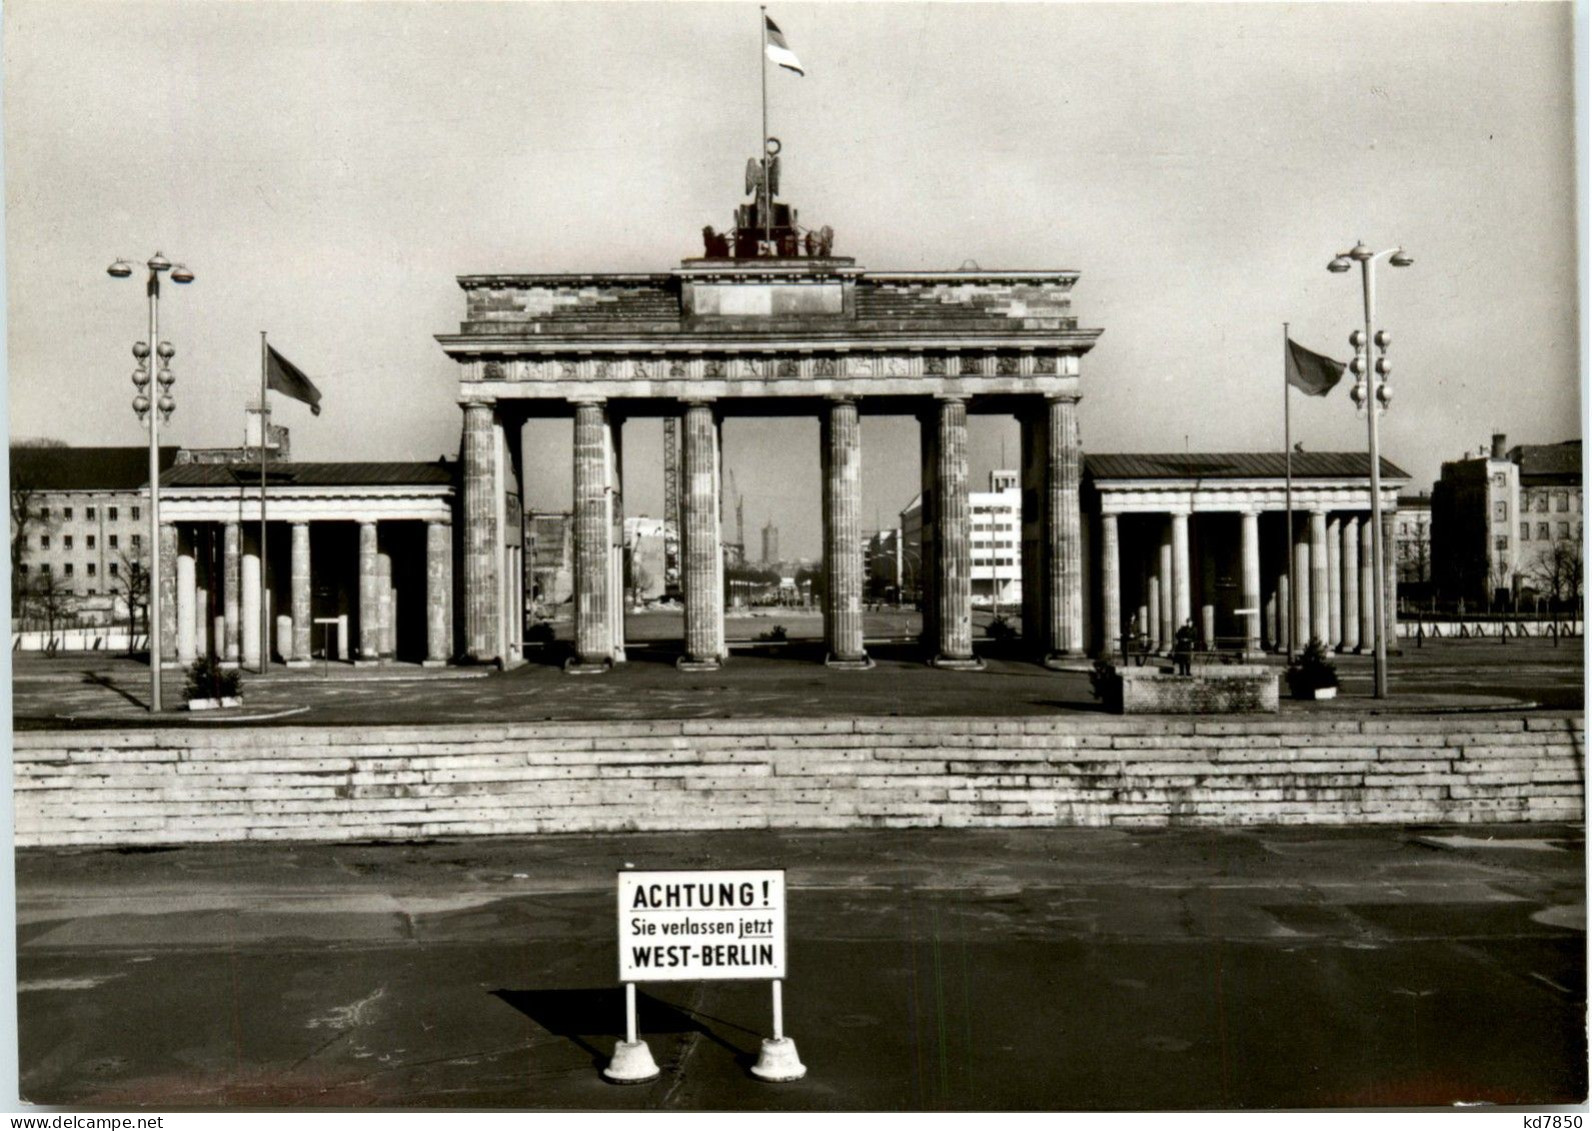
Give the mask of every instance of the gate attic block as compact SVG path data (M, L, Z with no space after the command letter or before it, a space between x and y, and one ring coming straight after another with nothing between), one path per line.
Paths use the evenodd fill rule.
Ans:
M992 271L868 272L846 257L809 257L688 259L670 273L478 275L460 277L467 304L460 331L436 339L459 366L459 398L471 436L480 436L484 412L517 452L517 432L530 417L593 418L670 417L704 438L727 416L804 415L823 421L825 560L830 580L848 591L826 619L829 655L864 665L859 623L850 614L850 581L861 576L861 540L852 533L851 506L865 461L854 416L872 413L937 419L947 403L1044 423L1033 471L1032 521L1043 528L1036 540L1043 616L1031 645L1036 655L1079 654L1083 641L1077 470L1081 457L1075 420L1081 359L1102 332L1080 328L1070 306L1076 271ZM484 558L464 569L466 633L472 659L514 663L501 644L520 635L495 626L518 615L510 590L498 583L508 556L502 471L489 466L503 448L474 441L464 489L498 493L491 505L466 506L464 544ZM614 601L603 599L623 547L594 519L576 523L577 601L583 634L582 667L593 668L624 658L619 629ZM686 588L688 602L712 600L712 611L695 610L690 660L713 662L723 639L719 594L705 576ZM965 446L941 450L940 429L926 429L925 488L967 491ZM965 497L932 508L940 527L931 545L953 554L968 538ZM717 493L688 482L680 488L685 531L717 527ZM577 444L577 483L597 478L599 461L615 472L621 460L617 429L609 428L603 461ZM943 630L971 612L940 608L926 640L929 657L944 652ZM614 513L622 513L616 476L601 476ZM955 576L954 562L924 561L922 573ZM942 581L940 604L971 597Z

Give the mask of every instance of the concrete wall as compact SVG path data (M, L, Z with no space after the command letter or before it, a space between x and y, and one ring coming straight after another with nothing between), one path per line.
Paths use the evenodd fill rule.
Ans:
M1379 719L1153 720L1107 718L774 720L730 720L465 727L180 729L122 732L45 732L14 735L17 846L178 843L253 839L342 840L621 830L788 827L1551 821L1584 820L1583 717L1462 714Z

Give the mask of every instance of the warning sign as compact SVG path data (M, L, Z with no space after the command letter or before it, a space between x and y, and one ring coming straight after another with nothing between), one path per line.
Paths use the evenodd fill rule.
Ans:
M786 976L784 870L762 871L686 871L652 872L622 871L618 875L620 982L689 980L782 979Z

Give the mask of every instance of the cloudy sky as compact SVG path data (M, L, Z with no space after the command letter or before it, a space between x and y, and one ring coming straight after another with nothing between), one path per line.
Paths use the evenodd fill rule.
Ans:
M1442 462L1504 431L1514 444L1579 436L1571 8L1563 4L774 4L771 9L809 74L770 73L771 128L785 143L784 191L808 223L834 226L838 251L873 269L1066 268L1081 270L1076 312L1106 334L1084 363L1083 442L1091 451L1250 450L1281 447L1281 329L1340 359L1361 312L1357 277L1329 275L1326 261L1360 237L1378 248L1404 243L1417 265L1379 273L1379 322L1394 334L1396 405L1383 423L1384 452L1428 486ZM453 277L475 272L662 271L697 253L703 225L727 226L759 135L758 15L750 3L96 3L7 0L3 20L10 432L97 444L139 443L128 378L146 314L137 282L108 279L105 264L162 250L199 277L163 301L163 334L178 346L174 443L236 443L245 400L257 391L259 330L319 382L325 415L281 403L298 459L431 459L458 449L455 372L431 336L456 329L464 304ZM739 421L725 435L750 529L772 517L790 554L817 552L817 426ZM865 521L885 520L914 494L916 431L897 420L867 422ZM1363 449L1365 433L1343 388L1325 400L1295 400L1295 433L1311 450ZM631 512L659 513L661 469L656 422L627 428L626 488ZM530 500L541 507L567 506L568 436L547 430ZM1014 426L984 418L975 429L975 476L1016 455Z

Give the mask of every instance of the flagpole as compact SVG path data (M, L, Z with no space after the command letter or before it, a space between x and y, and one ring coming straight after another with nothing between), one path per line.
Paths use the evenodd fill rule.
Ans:
M762 137L760 141L760 150L763 170L761 198L765 243L771 243L771 228L772 194L769 176L770 163L767 146L769 133L768 121L767 74L767 27L766 6L760 6L760 47L762 98Z
M270 648L269 623L269 599L267 538L266 463L268 436L268 406L267 402L268 360L267 333L261 330L260 456L260 674L267 674Z
M1291 434L1291 407L1290 386L1288 380L1288 337L1289 323L1284 321L1284 368L1285 442L1285 496L1286 530L1285 542L1287 571L1289 583L1289 606L1286 612L1287 620L1286 631L1283 635L1287 642L1287 654L1290 662L1294 654L1297 619L1298 595L1295 578L1294 525L1293 520L1291 458L1292 451Z

